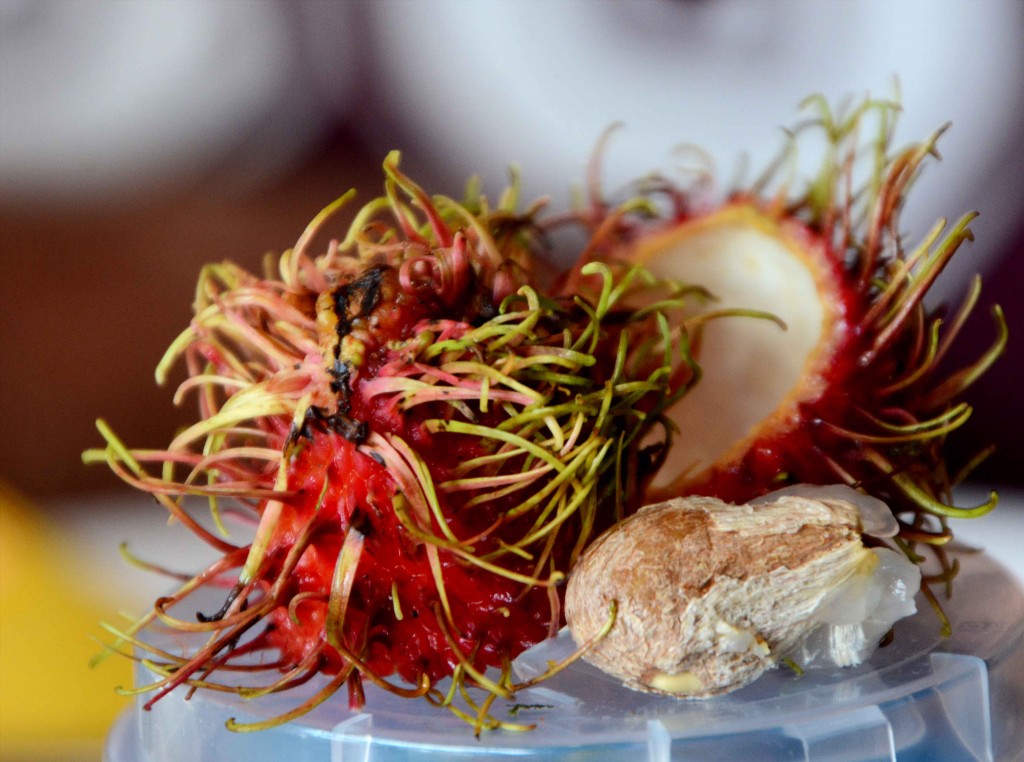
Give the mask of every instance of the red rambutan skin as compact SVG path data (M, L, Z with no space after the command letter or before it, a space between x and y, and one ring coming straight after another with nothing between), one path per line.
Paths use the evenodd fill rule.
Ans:
M465 331L494 309L469 290L467 300L448 305L398 279L395 269L380 269L376 304L364 315L351 301L363 302L363 290L340 285L333 293L340 341L331 350L336 358L344 356L346 337L359 336L358 364L347 366L332 385L338 400L336 411L314 412L297 436L292 433L287 468L287 493L259 574L268 581L288 577L277 593L278 600L300 602L276 607L267 615L268 626L258 646L278 652L283 671L317 659L320 671L332 674L347 668L354 653L361 661L360 669L380 679L395 675L411 685L437 682L467 662L482 673L491 667L503 668L522 651L549 636L563 623L561 608L562 589L530 584L467 563L442 547L437 552L440 572L432 568L425 544L409 532L394 507L402 488L386 467L360 446L360 436L345 433L362 426L377 436L398 436L417 453L437 486L458 477L458 466L490 452L479 438L429 430L425 422L454 415L443 400L403 409L394 398L368 392L374 380L405 372L410 366L403 343L425 332L441 330L454 337ZM537 576L537 559L503 552L503 543L528 534L536 516L531 513L509 518L524 497L520 492L473 505L474 491L441 492L440 505L447 531L459 538L472 538L474 555L498 557L494 562L505 571L528 578ZM354 530L362 536L362 549L347 600L341 632L331 633L328 612L334 572L345 538ZM579 517L571 517L551 539L547 562L553 569L568 569L583 529ZM610 325L591 375L599 386L615 362L607 348L616 346L620 326ZM487 412L476 411L473 423L498 427L506 415L494 404ZM612 511L600 510L586 531L594 536L612 523ZM295 567L286 571L283 565L299 541L308 543ZM339 653L331 641L332 636L344 643L346 653ZM625 510L630 513L639 505L636 493ZM441 528L435 515L432 530L440 535ZM443 578L443 595L434 575Z
M353 652L362 654L366 665L381 677L396 674L409 683L418 684L424 674L433 682L450 674L460 661L447 643L441 621L440 602L423 545L405 531L391 506L397 486L384 467L334 432L315 432L292 463L290 490L296 493L283 513L267 556L271 559L267 575L274 577L274 559L284 558L315 511L318 529L289 580L286 600L305 593L310 595L295 611L297 623L283 606L271 613L266 645L280 652L284 665L300 664L314 650L323 649L323 671L334 673L346 662L325 640L325 622L332 575L345 533L355 524L366 540L346 612L343 639ZM439 554L452 617L459 629L455 639L464 654L473 654L477 667L501 666L501 661L546 637L553 612L547 592L541 588L526 590L518 582L467 567L444 550ZM473 536L482 517L468 511L471 521L461 520L457 506L446 504L449 525L458 536ZM441 462L428 463L436 475L444 474ZM528 572L525 561L516 571Z

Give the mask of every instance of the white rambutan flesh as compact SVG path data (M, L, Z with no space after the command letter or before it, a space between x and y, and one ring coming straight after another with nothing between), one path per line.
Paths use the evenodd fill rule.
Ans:
M685 484L717 463L738 459L760 435L791 429L800 423L799 404L817 400L829 385L828 372L837 343L848 327L842 322L842 295L820 251L801 242L787 224L744 204L732 206L643 239L632 255L659 277L702 285L714 299L702 308L713 313L736 311L740 314L701 323L696 351L702 374L701 381L668 412L681 431L655 484L659 486ZM743 316L761 312L761 319Z
M887 548L872 548L860 569L836 588L814 613L813 619L819 623L788 656L802 667L831 666L847 667L861 664L874 652L880 641L897 621L916 613L915 597L920 588L921 570L902 554Z

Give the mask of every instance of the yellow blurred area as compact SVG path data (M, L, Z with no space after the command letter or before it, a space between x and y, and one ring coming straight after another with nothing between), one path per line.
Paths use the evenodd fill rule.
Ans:
M99 760L103 741L116 716L131 700L114 692L117 685L131 685L131 664L127 659L112 658L91 669L88 661L101 650L93 638L101 633L98 622L113 618L113 606L104 602L102 592L91 588L88 569L77 568L75 555L53 521L4 484L0 483L0 710L0 760L11 762L22 760Z

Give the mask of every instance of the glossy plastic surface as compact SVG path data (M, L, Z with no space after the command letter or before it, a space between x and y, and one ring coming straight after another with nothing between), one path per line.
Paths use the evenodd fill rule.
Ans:
M464 722L422 700L401 699L367 686L364 711L350 712L343 692L302 719L265 732L235 733L225 730L225 720L256 721L285 712L316 691L316 684L285 694L248 701L229 694L199 691L187 702L181 689L159 701L150 712L137 709L123 717L110 736L105 757L109 762L191 760L270 760L342 762L535 759L561 761L643 759L660 762L673 759L844 760L1003 760L1024 755L1024 592L1006 570L982 554L964 554L953 599L944 604L954 624L953 638L940 639L938 621L922 598L917 616L898 624L895 641L858 668L811 670L801 676L780 668L734 694L705 701L683 701L632 692L583 662L491 709L500 716L537 726L530 732L485 731L478 740ZM561 656L567 646L556 639L529 656L537 665ZM149 682L153 677L140 666L138 681Z

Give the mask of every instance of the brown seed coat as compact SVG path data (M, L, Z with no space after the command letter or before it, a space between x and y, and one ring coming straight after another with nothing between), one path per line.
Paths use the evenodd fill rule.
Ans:
M757 507L730 505L709 497L671 500L648 507L610 530L591 546L573 570L566 594L566 617L573 636L580 644L598 632L607 619L612 600L618 604L618 615L612 630L585 658L634 689L698 697L713 695L735 689L760 675L814 626L813 612L829 591L873 557L861 544L857 507L840 500L821 501L789 496Z

